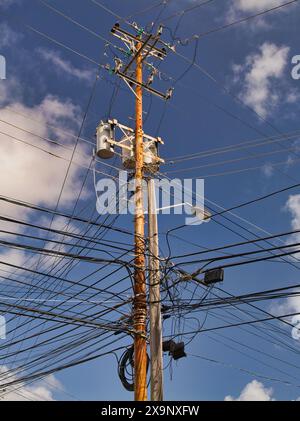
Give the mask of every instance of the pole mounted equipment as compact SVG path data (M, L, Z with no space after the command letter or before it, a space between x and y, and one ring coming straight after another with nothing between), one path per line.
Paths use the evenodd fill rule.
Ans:
M134 152L135 132L132 128L119 123L119 121L115 119L109 119L105 121L101 121L96 130L96 136L97 142L96 155L101 159L109 159L115 156L115 148L117 147L121 149L122 153L122 161L124 169L134 170L135 166L135 156ZM144 171L153 174L159 170L159 164L166 162L158 156L158 144L164 145L163 140L159 137L153 137L143 133L143 139Z
M136 28L138 34L132 34L121 28L119 23L116 23L110 33L125 43L131 57L130 61L126 64L119 59L115 59L115 67L112 69L109 65L105 67L119 76L132 89L132 85L139 86L164 100L167 100L171 98L173 92L173 88L169 88L165 94L149 86L153 83L154 78L158 72L152 64L148 64L145 60L149 57L162 60L166 57L167 51L164 46L160 47L159 44L164 44L160 39L163 29L161 25L155 35L146 33L142 28ZM154 68L147 82L145 83L132 76L131 71L133 65L141 54L141 64L147 64L148 66Z
M172 340L168 340L163 342L163 351L165 352L169 352L169 355L175 360L177 360L181 358L186 357L185 349L185 345L184 342L181 342L177 343Z

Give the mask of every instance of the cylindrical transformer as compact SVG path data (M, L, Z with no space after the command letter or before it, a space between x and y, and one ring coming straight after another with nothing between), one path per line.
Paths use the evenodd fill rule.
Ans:
M111 140L114 141L115 139L114 126L111 124L107 122L102 122L102 120L100 124L97 128L96 134L97 142L97 146L96 153L99 158L104 159L108 159L113 157L114 155L114 146L108 142Z
M145 142L144 145L144 162L145 170L150 172L152 173L157 172L159 168L157 158L158 155L157 146L156 142L155 142L149 141L151 142Z
M144 141L144 171L153 173L158 171L159 167L157 159L158 152L156 143L151 141ZM135 167L135 156L133 147L131 150L126 148L122 148L122 162L125 169L133 170ZM130 140L126 140L121 143L128 147L132 147L134 141Z
M135 167L135 158L133 146L133 141L129 139L127 139L122 141L121 140L122 145L126 146L126 148L122 148L122 159L123 167L126 169L133 170ZM130 150L128 149L127 148L127 147L131 148Z

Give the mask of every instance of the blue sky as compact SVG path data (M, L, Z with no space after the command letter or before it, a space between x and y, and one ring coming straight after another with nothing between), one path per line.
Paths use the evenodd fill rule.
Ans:
M231 207L298 182L299 138L269 143L263 146L171 163L177 157L262 139L298 131L300 81L291 79L292 57L300 53L298 29L300 5L295 4L223 30L208 34L210 30L283 3L275 0L216 0L183 15L176 35L182 40L189 39L187 46L176 44L177 54L169 53L159 69L175 81L189 66L179 55L192 59L195 49L195 34L199 35L196 63L175 86L174 97L165 105L159 98L153 98L151 109L148 94L144 98L145 130L149 135L161 136L166 144L159 151L167 163L159 170L170 177L191 178L204 178L206 204L216 210ZM0 53L6 57L8 79L0 81L0 102L2 118L45 137L58 138L67 148L58 152L68 159L74 139L65 132L77 133L91 92L97 69L96 63L112 63L114 50L96 36L54 12L37 0L0 1L2 10L0 28ZM283 340L297 351L290 352L271 341L266 326L261 324L258 338L256 328L230 328L215 332L199 334L185 349L189 356L165 370L165 398L172 400L223 400L227 397L296 400L300 395L300 368L298 362L299 343L291 338L291 328L273 321L269 326L280 327L284 332ZM7 146L8 138L4 137L1 152L5 174L0 184L0 194L51 208L55 207L67 163L50 158L38 150L14 143ZM72 166L58 209L71 212L84 174L81 169L90 162L95 129L100 120L110 116L131 126L134 112L134 98L123 82L113 103L111 99L118 78L103 70L81 136L92 143L80 141L75 156L77 164ZM132 395L123 389L118 378L115 358L111 355L58 373L47 382L29 386L48 398L67 399L69 394L83 400L105 400L132 399ZM219 217L225 225L250 238L255 234L262 236L300 228L300 194L297 189L236 211L230 217L239 227ZM299 278L298 269L286 263L264 262L226 270L222 288L234 295L297 284ZM195 252L199 247L216 247L242 240L238 235L212 221L207 224L182 229L177 233L182 239L171 238L172 255ZM119 45L109 34L117 19L91 0L49 0L49 4L101 36ZM170 0L164 9L160 6L132 18L143 27L156 20L159 12L162 20L198 2L190 0ZM122 18L143 11L150 3L144 0L104 1L100 2ZM297 299L257 304L263 309L281 314L299 311L300 301ZM164 232L185 222L182 215L161 215L159 219L162 252L168 254ZM205 328L225 324L210 314L196 313L197 320L186 321L186 330L193 330L205 320ZM49 223L31 212L1 205L1 213L31 221ZM89 205L92 213L95 200L91 175L81 198L79 208ZM1 247L1 258L22 265L27 253ZM237 316L247 320L245 313L224 314L219 310L215 313L229 323ZM131 216L120 216L117 225L128 229L133 226ZM1 130L13 136L21 136L19 129L1 123ZM173 84L172 80L153 82L165 92ZM98 177L111 170L105 164L97 163ZM179 15L165 21L165 25L174 31ZM23 132L22 139L41 146L41 141ZM77 54L40 35L37 30L81 54ZM73 276L82 276L86 270L85 266L73 270ZM162 35L166 41L172 43L166 28ZM214 363L191 355L207 357L220 363ZM118 159L106 163L121 167ZM172 324L168 320L164 331L169 332ZM47 149L58 153L57 146L51 145ZM30 121L15 112L31 115ZM195 264L187 270L198 269ZM263 319L263 313L254 314ZM51 382L59 382L53 388Z

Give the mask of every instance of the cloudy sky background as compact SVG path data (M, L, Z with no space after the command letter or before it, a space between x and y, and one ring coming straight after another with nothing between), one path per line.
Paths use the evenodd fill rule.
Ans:
M2 11L0 26L0 53L7 58L7 79L0 82L0 159L1 165L0 194L50 208L56 206L85 108L96 76L96 65L30 30L29 25L98 62L111 62L111 52L100 39L79 28L34 0L0 0ZM291 76L293 55L300 54L298 29L300 6L296 4L222 31L200 37L196 61L213 77L208 77L194 67L176 87L175 93L159 129L159 135L166 141L160 152L165 159L261 138L299 130L300 81L294 81ZM186 352L214 359L225 364L217 364L189 356L165 372L166 399L252 400L296 400L300 395L300 371L262 355L261 359L289 374L292 385L266 380L270 378L284 378L280 374L243 354L249 344L298 366L298 356L256 338L239 329L228 329L219 333L199 335ZM205 177L206 198L226 208L297 182L299 160L295 155L300 149L300 142L297 138L292 142L283 142L282 150L274 144L258 151L275 154L256 160L249 156L242 163L204 167L205 160L196 160L162 168L171 177ZM124 391L119 383L115 360L108 356L105 361L100 360L63 372L32 385L23 387L23 392L49 399L66 399L69 395L84 399L130 399L131 395ZM129 125L134 111L133 98L124 85L109 111L115 80L114 76L103 74L81 136L89 141L80 140L59 203L61 209L72 211L82 180L83 170L90 165L94 132L99 120L109 114ZM185 39L269 8L283 4L283 0L217 0L185 15L181 20L176 36ZM247 207L235 213L252 224L243 224L261 236L300 228L300 194L294 193L276 197L257 206ZM298 271L286 264L261 263L252 266L227 270L223 288L234 294L239 294L298 283ZM63 0L50 3L103 37L110 39L109 32L116 19L89 0ZM239 241L237 236L210 223L192 229L188 228L179 233L184 239L209 247ZM102 2L121 16L128 16L147 7L149 2L139 0L117 1ZM155 97L144 130L155 135L165 105ZM186 70L187 63L171 53L160 68L176 79ZM266 309L281 314L300 311L300 298L266 305ZM34 220L31 211L0 203L1 214L27 221ZM25 252L2 248L0 259L20 265L29 260ZM162 18L197 2L186 0L170 0ZM161 216L160 221L161 233L183 222L181 216ZM197 249L173 239L172 251L177 254ZM188 57L193 57L195 41L191 40L186 47L178 46L178 51ZM136 18L144 25L154 19L160 9ZM81 200L93 200L92 179ZM254 373L262 373L264 380L241 371L240 366ZM247 347L232 348L232 340L242 343ZM45 144L40 138L56 139L57 143ZM176 17L164 23L174 29ZM300 351L300 344L290 338L290 343ZM23 398L12 392L5 399ZM146 96L144 108L148 110L149 100ZM164 90L169 85L158 82ZM100 166L99 171L107 172L107 168ZM4 364L0 371L10 370ZM286 241L299 240L299 235ZM49 258L44 265L51 265Z

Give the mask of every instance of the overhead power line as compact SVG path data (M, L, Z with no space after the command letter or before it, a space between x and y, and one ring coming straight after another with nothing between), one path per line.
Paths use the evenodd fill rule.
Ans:
M278 319L290 318L299 315L300 313L294 312L296 313L292 313L276 316L270 317L262 319L251 320L238 323L234 323L222 326L218 326L210 328L206 328L199 330L184 332L177 335L168 336L166 337L170 337L175 338L176 336L187 335L191 335L197 333L203 333L231 328L236 327L255 324Z
M205 32L199 34L197 35L201 38L208 35L224 30L239 24L256 18L281 9L296 3L299 0L292 0L282 4L257 13L253 15L247 16L238 20L229 23L216 28L213 28Z

